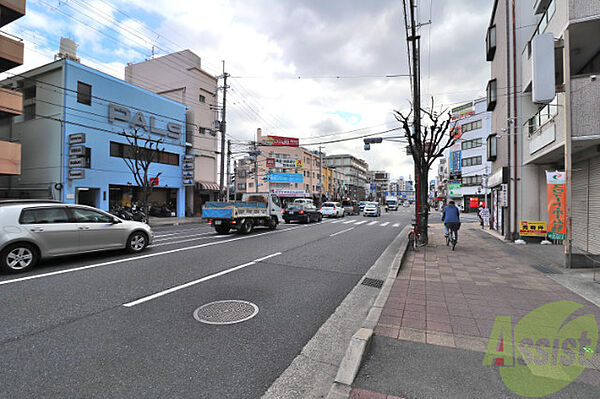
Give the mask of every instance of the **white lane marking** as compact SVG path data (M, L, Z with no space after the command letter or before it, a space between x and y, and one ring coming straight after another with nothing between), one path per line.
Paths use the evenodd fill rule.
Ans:
M195 229L179 230L177 232L166 234L155 234L155 237L163 237L176 235L187 234L190 232L195 231L202 230L206 230L206 228L199 228ZM174 231L172 230L166 230L169 231Z
M367 222L365 219L364 221L362 221L354 223L355 225L359 225L363 224Z
M248 236L238 237L227 240L216 241L192 246L188 247L178 248L161 252L121 259L110 261L69 269L35 275L8 280L0 281L0 286L18 282L36 279L74 272L83 270L96 268L126 262L153 257L200 248L227 243L240 240L247 239L264 235L280 233L306 227L308 226L297 226L286 229L277 231L272 231Z
M330 235L330 237L334 237L335 236L349 231L354 229L354 227L352 227L347 229L346 229Z
M348 224L356 222L358 220L350 220L348 221L342 223L344 224Z
M156 293L122 305L126 307L132 307L139 304L146 302L182 289L195 285L202 282L210 280L215 278L244 268L253 265L262 261L276 256L281 255L281 251L276 253L272 254L238 266L228 269L222 271L187 283Z
M390 222L387 222L380 224L380 226L384 227L388 225Z
M214 234L214 232L207 232L203 233L187 235L184 237L175 237L159 238L154 240L154 242L159 242L171 240L176 240L179 238L195 237L199 236L203 236L207 235Z
M333 224L334 224L342 222L342 220L336 220L332 222L330 223Z
M394 225L393 223L393 227L398 227L401 225L399 223L395 223Z
M368 226L371 226L378 223L377 221L373 221L369 223L368 222Z

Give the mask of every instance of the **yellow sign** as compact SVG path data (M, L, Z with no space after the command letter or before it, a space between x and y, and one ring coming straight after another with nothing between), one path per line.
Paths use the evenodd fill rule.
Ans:
M545 221L520 221L520 236L546 237L547 231L547 225Z
M301 159L297 159L299 160L296 160L296 168L303 168L303 161Z

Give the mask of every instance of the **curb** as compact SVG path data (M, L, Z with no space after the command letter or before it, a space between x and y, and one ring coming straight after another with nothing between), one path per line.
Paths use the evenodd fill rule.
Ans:
M147 223L151 227L174 226L185 224L203 224L207 223L200 218L195 218L191 219L181 219L171 220L167 219L151 220Z
M395 280L398 274L408 248L408 236L411 226L406 226L399 235L400 238L398 247L401 249L395 256L390 266L389 272L377 297L370 309L367 316L363 322L361 327L352 337L349 343L344 356L339 366L338 371L333 384L327 396L328 399L337 399L348 398L350 394L351 386L358 372L367 348L368 348L376 326L378 322ZM369 273L364 277L369 279Z

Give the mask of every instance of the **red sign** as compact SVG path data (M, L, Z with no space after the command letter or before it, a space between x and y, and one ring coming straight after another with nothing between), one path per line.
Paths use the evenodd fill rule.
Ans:
M480 204L479 199L478 197L470 197L470 207L473 208L478 208L479 204Z
M451 128L450 133L450 138L453 139L457 139L461 137L462 133L462 125L458 126Z
M275 158L267 158L266 161L266 166L270 168L274 168L276 167L276 163Z
M299 139L297 138L293 138L277 136L266 136L265 139L265 145L280 146L287 146L298 147L299 145Z
M159 178L157 177L153 177L155 178L150 178L149 181L150 186L158 186L159 184Z

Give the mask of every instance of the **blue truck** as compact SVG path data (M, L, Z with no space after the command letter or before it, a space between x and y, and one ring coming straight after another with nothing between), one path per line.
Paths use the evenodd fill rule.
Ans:
M272 193L247 193L242 196L242 201L222 202L208 202L203 206L202 217L210 223L219 234L226 234L231 230L235 230L240 233L244 234L248 234L257 226L263 226L272 230L276 229L278 224L283 221L281 201L277 195Z

